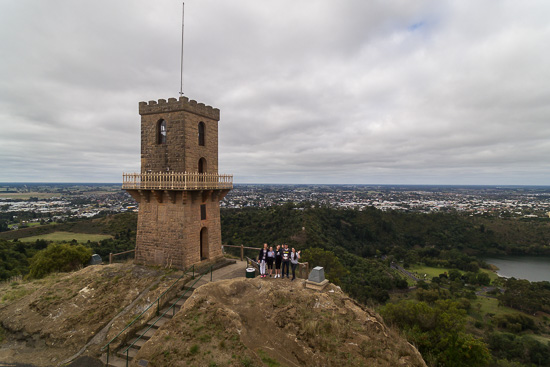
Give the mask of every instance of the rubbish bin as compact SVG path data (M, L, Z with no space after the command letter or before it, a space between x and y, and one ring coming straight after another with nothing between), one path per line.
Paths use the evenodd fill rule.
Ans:
M246 278L255 278L255 268L249 267L250 268L246 268Z
M93 254L88 264L89 265L95 265L102 264L102 259L100 255L98 254Z

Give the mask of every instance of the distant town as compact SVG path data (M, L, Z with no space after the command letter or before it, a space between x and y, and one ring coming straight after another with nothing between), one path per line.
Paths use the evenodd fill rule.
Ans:
M471 215L483 215L534 218L548 218L550 211L550 187L546 186L421 186L399 185L280 185L258 184L236 184L234 188L220 204L222 208L266 207L288 203L294 203L301 207L316 206L362 210L367 207L374 207L381 210L391 210L422 213L456 211ZM0 183L0 228L6 230L54 222L61 222L77 218L90 218L107 214L118 213L138 210L137 203L117 184L22 183Z
M287 202L300 203L310 202L314 205L322 205L334 208L350 208L360 210L370 206L383 210L392 210L424 213L454 210L469 213L473 215L485 215L543 217L547 217L550 210L550 187L542 186L516 186L512 187L484 186L440 186L382 185L378 186L370 185L243 185L238 185L230 192L222 203L225 207L238 208L251 206L256 207L263 207L282 204Z

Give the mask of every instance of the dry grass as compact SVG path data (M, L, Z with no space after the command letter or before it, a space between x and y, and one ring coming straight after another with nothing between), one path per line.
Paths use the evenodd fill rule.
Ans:
M373 312L363 308L347 298L342 292L326 293L313 292L303 288L303 283L257 279L238 279L208 284L198 289L171 322L149 341L141 350L136 359L144 359L155 365L192 366L295 366L299 365L352 366L424 366L420 355L403 338L389 330Z
M88 241L93 241L97 242L102 240L112 238L112 235L93 234L79 233L67 232L57 231L59 232L48 233L48 234L26 237L19 239L22 242L33 242L39 239L43 240L61 242L68 242L74 240L81 243L84 243Z
M15 333L28 336L29 340L40 340L44 343L39 347L28 348L10 356L4 363L31 363L35 365L51 365L52 358L62 360L75 353L95 334L100 330L152 283L157 282L165 273L164 271L127 264L87 267L78 272L53 274L39 280L24 282L14 282L0 287L0 299L5 300L0 303L0 318L9 338ZM130 316L140 312L174 281L168 275L165 280L160 282L157 288L148 292L128 313L128 318L121 317L114 322L107 336L111 339L128 323ZM97 353L102 345L92 345L88 352Z

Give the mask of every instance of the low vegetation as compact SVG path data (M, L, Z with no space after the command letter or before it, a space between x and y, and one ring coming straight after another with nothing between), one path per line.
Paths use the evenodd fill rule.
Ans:
M87 347L88 353L98 356L101 346L116 335L136 316L172 284L179 274L168 270L143 267L131 264L114 264L105 266L90 266L75 272L67 273L53 273L41 279L26 280L0 284L0 337L9 340L9 348L0 348L0 360L7 365L18 363L30 363L37 366L52 366L75 354L107 325L115 316L120 314L109 329L103 332L102 337ZM124 313L119 314L142 293L142 297ZM156 308L152 308L146 318L153 316ZM143 327L143 321L136 324L134 329Z

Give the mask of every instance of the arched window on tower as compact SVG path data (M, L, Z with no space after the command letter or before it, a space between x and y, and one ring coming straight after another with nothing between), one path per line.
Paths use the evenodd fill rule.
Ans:
M198 142L199 146L205 146L205 126L204 122L200 121L198 125Z
M166 144L166 138L167 132L166 121L162 119L157 122L157 144Z
M199 160L198 165L198 173L206 173L207 171L207 163L205 158L203 157L202 156Z

